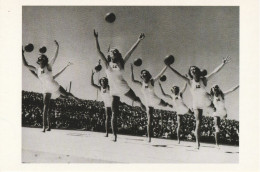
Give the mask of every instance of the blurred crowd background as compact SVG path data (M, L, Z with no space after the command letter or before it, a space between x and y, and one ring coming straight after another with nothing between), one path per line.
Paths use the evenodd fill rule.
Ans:
M91 100L85 100L80 103L76 103L74 100L68 99L56 99L51 101L50 112L52 128L60 129L81 130L103 132L105 132L105 111L103 102ZM139 107L133 107L121 102L120 107L120 116L118 116L118 133L122 134L142 136L146 136L146 128L147 120L146 113ZM22 91L22 127L42 127L43 94L25 91ZM153 120L153 137L171 139L177 139L177 122L176 124L177 114L173 111L169 111L156 109ZM239 121L226 119L222 119L220 126L220 143L222 144L239 145ZM194 116L184 115L183 118L183 123L181 133L181 139L188 141L195 141L194 131L195 127L195 123ZM203 117L201 128L201 141L212 143L214 142L214 125L212 117Z

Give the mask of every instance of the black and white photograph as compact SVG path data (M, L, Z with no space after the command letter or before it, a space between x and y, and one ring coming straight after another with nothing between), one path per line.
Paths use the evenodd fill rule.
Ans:
M239 163L239 157L239 7L195 7L124 6L23 6L22 11L22 127L22 163Z
M0 68L0 172L53 171L177 171L255 172L259 171L260 150L259 143L260 134L259 99L260 94L259 41L260 8L258 0L242 1L219 0L173 1L124 1L117 0L109 2L102 0L95 1L75 0L51 0L39 1L25 0L21 1L11 0L7 2L0 1L0 55L1 59Z

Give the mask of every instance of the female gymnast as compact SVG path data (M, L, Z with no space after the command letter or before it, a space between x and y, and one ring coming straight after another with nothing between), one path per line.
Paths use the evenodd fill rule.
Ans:
M179 73L178 71L173 68L173 67L169 66L172 71L179 77L186 81L190 87L191 95L192 93L193 103L193 109L195 117L196 123L195 131L196 143L196 148L199 149L200 147L200 127L202 119L203 111L203 109L207 109L209 114L212 114L215 110L215 108L211 100L209 95L206 90L207 82L210 79L217 73L229 62L230 62L230 57L225 57L227 58L223 58L221 65L216 68L213 72L207 75L207 72L204 70L200 70L200 68L193 66L190 67L188 73L188 77Z
M91 85L100 90L100 94L104 103L105 109L106 118L105 123L106 134L105 137L108 137L108 119L110 115L111 117L112 112L111 107L112 102L112 98L110 94L110 92L108 80L106 77L101 78L99 81L99 85L96 85L94 82L94 75L95 73L92 69L91 84ZM111 124L112 126L112 122L111 120Z
M159 81L159 85L161 89L163 95L168 98L171 98L173 103L173 107L175 110L177 114L177 125L178 123L177 130L177 138L179 145L180 143L180 129L182 125L182 118L184 114L194 115L193 114L193 113L187 106L183 101L183 93L185 92L187 85L187 83L185 83L185 84L181 91L180 92L180 88L177 86L173 86L171 89L172 94L170 95L165 93L160 82Z
M130 57L133 52L141 41L145 38L145 36L142 32L138 39L124 57L122 57L122 56L118 49L110 49L109 47L108 57L106 58L100 48L98 38L98 34L99 33L94 30L94 36L96 41L97 51L105 65L106 69L105 69L109 83L110 87L110 93L112 97L112 129L114 136L114 140L116 143L117 139L117 117L119 113L119 108L120 98L124 95L136 102L145 110L145 106L143 104L140 99L128 85L128 84L123 77L124 68L125 64Z
M157 80L163 75L167 68L167 66L165 66L157 76L153 78L149 71L145 70L142 70L140 76L142 80L142 82L135 79L134 77L133 64L131 64L131 75L132 81L141 87L141 90L144 96L146 106L148 122L147 124L148 142L151 142L152 132L152 122L154 111L154 107L157 106L167 107L166 106L172 107L173 106L169 104L157 96L154 91L154 85Z
M56 40L54 41L57 47L55 55L51 60L50 63L47 56L43 54L41 54L38 58L37 63L39 66L38 70L35 66L33 66L28 64L25 58L24 52L25 53L24 49L22 47L22 58L24 66L30 70L33 75L37 77L40 81L42 85L43 91L43 101L44 105L43 110L43 132L52 130L51 129L51 125L49 113L50 103L50 101L52 94L56 94L60 96L62 98L71 98L78 102L80 100L74 96L70 93L66 92L64 88L57 83L58 82L54 80L54 78L52 74L52 67L57 58L59 49L59 45L57 41Z
M221 118L223 119L227 118L227 112L225 106L225 96L231 93L240 87L238 85L230 89L225 92L222 92L222 91L217 84L211 88L210 94L212 98L214 106L215 106L216 110L213 114L214 120L215 134L215 138L216 146L219 147L218 136L219 138L219 133L220 129L219 128L220 124L220 120Z

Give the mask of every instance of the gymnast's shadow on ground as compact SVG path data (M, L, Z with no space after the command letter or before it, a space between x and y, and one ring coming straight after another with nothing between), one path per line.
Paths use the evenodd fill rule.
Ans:
M73 136L89 136L89 134L77 133L69 133L66 135Z
M164 147L171 148L166 146L168 145L153 145L151 146L158 147Z
M191 147L193 146L189 146L180 144L174 144L174 146L185 147Z
M238 153L239 155L239 152L232 152L228 151L224 153L234 154Z
M131 140L140 141L144 141L144 139L140 139L128 138L124 138L127 140Z
M200 146L202 147L215 148L215 145L209 146L202 145L204 146Z

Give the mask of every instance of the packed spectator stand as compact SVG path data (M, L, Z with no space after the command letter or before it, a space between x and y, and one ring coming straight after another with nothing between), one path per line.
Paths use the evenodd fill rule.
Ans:
M103 102L91 100L85 100L80 103L76 103L74 100L68 99L57 99L55 100L51 100L50 114L51 118L52 128L63 129L105 132L105 111ZM118 133L122 134L144 136L146 135L146 128L147 120L146 113L139 107L133 107L121 102L120 107L120 116L118 116ZM42 122L43 96L39 93L24 91L22 91L22 126L27 127L42 127ZM178 138L176 132L177 128L176 118L177 118L176 112L156 109L153 121L153 137L172 139ZM220 143L222 144L239 145L239 121L226 119L222 119L220 126ZM183 120L183 124L181 132L181 140L191 141L195 141L194 133L195 125L194 116L184 115ZM214 125L212 117L203 117L201 128L201 142L214 142Z

